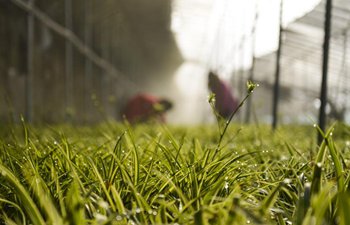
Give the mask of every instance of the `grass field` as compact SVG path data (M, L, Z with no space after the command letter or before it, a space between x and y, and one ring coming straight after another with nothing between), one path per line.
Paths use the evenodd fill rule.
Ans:
M312 126L282 126L274 134L269 127L261 125L240 126L234 123L221 135L216 126L178 127L155 125L142 125L131 127L125 124L107 123L89 127L65 125L49 127L30 127L23 122L23 126L14 126L2 127L0 133L0 220L2 224L153 224L337 224L345 225L350 223L349 165L350 127L340 124L336 125L325 134L325 140L319 147L316 142L317 129Z

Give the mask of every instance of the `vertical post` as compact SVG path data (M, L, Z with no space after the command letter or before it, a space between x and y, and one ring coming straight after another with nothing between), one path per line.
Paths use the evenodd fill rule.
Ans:
M327 102L327 83L329 54L329 50L331 35L331 16L332 4L332 0L327 0L326 3L326 11L325 16L324 33L323 54L322 78L321 88L321 92L320 96L321 104L319 114L319 124L318 124L320 128L323 132L325 131L326 123L326 113L325 113ZM323 138L321 134L318 134L318 143L322 142Z
M344 59L344 80L346 80L349 76L348 77L349 71L349 65L346 63L348 59L348 29L347 29L344 34L344 50L345 54ZM345 97L341 98L343 99L344 107L344 115L343 119L345 120L346 114L348 110L349 106L349 101L345 100ZM346 88L348 87L346 86L350 84L348 84L344 82L343 85L342 92L344 96L345 96L350 88ZM349 23L348 28L350 28L350 24Z
M88 121L90 111L91 93L92 92L88 90L92 87L90 85L92 70L92 65L91 61L87 58L85 58L85 63L84 67L85 67L84 89L85 97L84 105L85 111L84 109L85 114L84 116L86 121ZM85 24L84 31L84 45L91 48L91 19L90 21L91 15L90 17L91 9L91 0L85 0L84 3L85 8L84 9L85 17L85 21L84 26Z
M65 87L65 108L66 106L65 115L67 121L70 117L72 112L72 99L71 99L73 87L72 71L73 65L72 63L73 59L73 53L72 44L69 40L65 40L65 82L66 80ZM66 28L70 31L72 31L72 0L65 0L65 24Z
M27 61L27 75L25 83L26 101L26 110L25 114L26 119L28 122L32 122L33 118L32 119L33 107L32 87L33 75L33 62L34 53L33 55L34 43L34 17L33 12L29 9L28 16L28 39L27 46L28 44ZM30 7L34 7L35 0L29 0L29 5Z
M277 126L278 118L278 105L280 89L280 78L281 58L282 44L283 20L283 0L280 0L280 5L279 24L279 32L278 43L278 47L276 55L276 61L275 80L273 92L272 116L272 126L273 130L275 130Z
M252 61L251 68L249 74L249 80L253 81L254 77L254 71L256 59L255 55L256 37L256 27L259 15L258 8L258 1L256 1L255 6L255 16L253 25L251 33L252 43ZM247 99L247 103L246 114L245 122L248 123L250 122L251 108L252 103L252 99L251 97Z
M110 32L109 23L105 20L101 26L101 38L102 42L101 44L102 54L102 58L107 59L105 60L109 59L111 46L109 41L110 36ZM109 76L108 71L103 71L100 83L100 87L101 91L100 90L101 96L100 98L101 102L101 109L105 117L108 115L108 100L107 102L108 96L108 83L107 81ZM107 119L106 118L102 118L105 119Z

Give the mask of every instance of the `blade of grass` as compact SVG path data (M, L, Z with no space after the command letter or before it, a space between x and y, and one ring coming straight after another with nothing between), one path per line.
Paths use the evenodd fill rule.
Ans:
M333 124L328 130L326 134L323 133L323 132L318 126L316 127L319 132L324 138L324 139L322 142L317 155L316 160L314 167L312 179L311 190L311 195L318 193L321 187L321 179L322 169L324 161L326 150L327 145L329 136L330 136L333 131L334 127L335 124Z
M95 164L91 158L89 158L89 163L103 191L107 200L111 207L113 211L116 211L116 208L110 194L102 177Z
M12 187L14 191L19 198L22 202L23 209L25 210L33 224L40 225L45 225L46 223L34 201L26 190L26 189L20 182L14 174L5 167L4 166L0 164L0 175L9 183L9 187Z
M22 217L22 221L23 225L26 225L26 217L23 211L20 206L13 202L2 198L0 198L0 202L2 202L6 204L8 204L12 206L17 209L20 213Z
M339 192L343 192L345 188L344 174L342 166L339 155L340 153L336 148L336 147L332 138L328 138L327 143L328 148L334 165L336 176L337 183Z
M84 204L83 199L80 193L79 185L77 181L73 180L68 190L65 200L67 207L68 210L66 220L69 221L69 224L82 225L86 224L84 208Z
M139 181L139 172L140 174L139 165L139 159L137 149L133 135L131 129L131 127L129 127L125 136L126 143L126 147L132 151L132 155L133 161L134 171L133 176L134 174L134 178L133 183L136 187Z
M339 199L338 203L339 215L339 219L340 225L346 225L350 224L350 214L348 210L350 209L350 194L347 192L342 192L337 195L339 195L338 198Z

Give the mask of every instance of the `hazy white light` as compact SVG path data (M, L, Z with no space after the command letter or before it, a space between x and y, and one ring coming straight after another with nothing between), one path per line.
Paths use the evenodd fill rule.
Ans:
M169 114L169 118L173 123L177 123L196 124L206 122L211 119L210 107L207 101L208 92L207 83L207 68L195 63L191 62L186 63L182 64L175 74L174 79L176 86L178 89L179 93L176 98L175 107Z
M218 68L227 66L234 70L235 68L227 62L234 58L234 52L239 50L242 40L252 44L252 30L257 8L258 12L258 19L256 28L255 51L257 56L269 53L277 48L279 23L280 0L247 0L243 1L221 0L175 0L173 3L172 23L171 27L184 58L201 62L209 66ZM283 23L285 27L288 24L313 9L321 0L283 0ZM247 58L251 52L245 54Z
M213 69L220 73L221 77L229 80L233 71L250 67L253 52L258 57L276 50L278 41L279 20L280 6L280 0L174 0L173 5L172 22L171 27L180 50L186 62L179 68L174 76L175 82L180 93L179 102L173 116L177 122L199 122L208 118L207 111L202 109L208 106L206 99L208 92L206 80L207 69ZM283 25L285 26L292 21L313 9L321 0L284 0ZM252 33L257 8L258 12L258 17L256 28L255 43ZM256 45L253 51L253 41Z
M198 94L206 91L206 83L207 79L206 75L207 71L204 67L195 63L188 62L183 64L182 64L178 70L177 71L174 77L176 85L180 90L182 92L188 96L193 95L198 95Z

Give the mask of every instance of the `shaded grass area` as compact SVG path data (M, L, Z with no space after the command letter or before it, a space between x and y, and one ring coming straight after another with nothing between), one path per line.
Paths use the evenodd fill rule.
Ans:
M0 128L0 222L10 224L223 224L350 224L350 219L347 211L350 206L349 183L349 166L350 130L348 126L339 124L329 129L322 144L317 146L316 139L317 129L312 126L283 126L274 133L266 126L240 126L232 123L222 139L216 127L209 126L185 127L170 127L148 124L131 127L124 124L106 123L101 125L82 127L63 125L51 127L10 126Z

